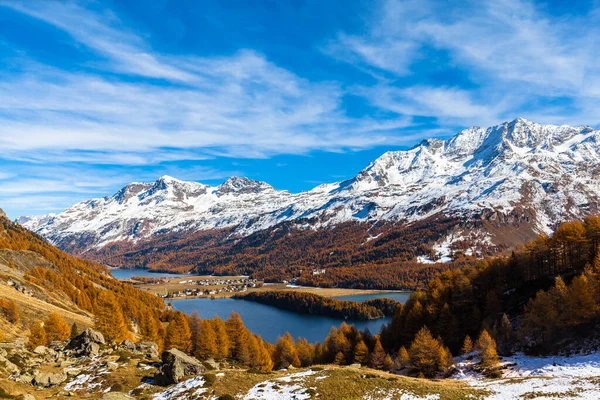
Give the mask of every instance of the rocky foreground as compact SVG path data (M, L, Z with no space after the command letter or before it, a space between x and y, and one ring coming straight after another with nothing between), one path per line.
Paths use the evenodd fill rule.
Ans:
M513 399L526 398L597 399L600 395L600 358L598 354L570 357L540 358L517 356L503 360L503 377L499 379L486 379L476 373L473 360L458 360L453 379L431 380L399 376L354 365L345 367L331 366L318 366L307 369L284 370L267 373L243 369L228 363L218 363L213 360L202 362L175 349L167 350L160 355L156 343L125 341L119 344L108 344L99 332L89 329L66 343L53 342L50 346L40 346L29 352L21 343L0 343L0 397L30 400L47 398L136 399L168 400L173 399L279 399L283 400L334 399L399 399L404 400L427 399Z

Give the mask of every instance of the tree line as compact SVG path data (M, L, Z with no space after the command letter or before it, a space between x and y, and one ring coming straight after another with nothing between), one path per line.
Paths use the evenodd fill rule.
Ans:
M256 302L299 313L315 315L321 315L351 320L364 320L377 319L386 316L391 316L400 303L391 299L376 299L377 301L356 302L329 298L311 293L296 291L258 291L240 295L233 296L236 298Z

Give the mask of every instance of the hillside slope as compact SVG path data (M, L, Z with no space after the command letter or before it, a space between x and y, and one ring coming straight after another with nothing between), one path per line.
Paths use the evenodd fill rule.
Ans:
M44 319L53 312L59 313L69 324L77 323L79 330L93 325L93 315L97 297L101 291L112 291L129 319L139 321L141 313L148 308L154 312L165 308L162 300L150 294L138 290L113 278L106 267L100 264L75 258L48 244L45 240L6 218L5 214L0 211L0 298L4 301L15 301L20 317L18 323L11 323L5 318L0 317L0 328L8 340L23 338L33 323Z

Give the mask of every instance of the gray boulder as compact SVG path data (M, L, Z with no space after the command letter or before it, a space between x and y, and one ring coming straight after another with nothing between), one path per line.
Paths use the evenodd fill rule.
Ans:
M145 342L140 342L136 344L135 349L138 352L142 353L146 358L151 359L155 359L159 357L159 350L158 346L155 342L147 341Z
M104 338L101 333L90 328L88 328L73 339L65 346L65 350L74 352L78 355L91 357L99 355L100 346L106 343Z
M162 357L163 364L160 369L155 375L155 383L158 385L165 386L178 383L186 376L195 376L206 372L206 368L196 359L176 349L173 349L163 352Z
M37 346L33 351L34 354L42 356L52 356L56 354L56 351L52 349L45 346Z
M50 387L59 385L64 382L65 382L67 378L66 374L62 373L39 373L34 376L32 383L33 385L41 387Z
M125 350L134 351L136 350L136 346L130 339L123 341L120 346Z

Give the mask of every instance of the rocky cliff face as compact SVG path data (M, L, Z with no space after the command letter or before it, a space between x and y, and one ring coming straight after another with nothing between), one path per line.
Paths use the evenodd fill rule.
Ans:
M600 131L587 127L545 125L519 119L488 128L474 127L464 130L447 140L429 139L408 150L385 153L351 180L321 185L309 191L296 194L277 190L263 182L234 177L216 187L194 182L186 182L165 176L152 183L131 183L112 196L80 202L57 215L18 218L19 222L62 248L99 249L109 243L126 242L139 243L157 236L173 233L205 231L224 228L231 229L233 237L244 237L256 232L272 228L283 222L294 223L297 227L317 229L350 221L404 224L440 215L483 221L478 226L480 239L492 243L502 241L502 228L508 226L523 226L532 234L551 231L557 222L598 212L600 193Z

